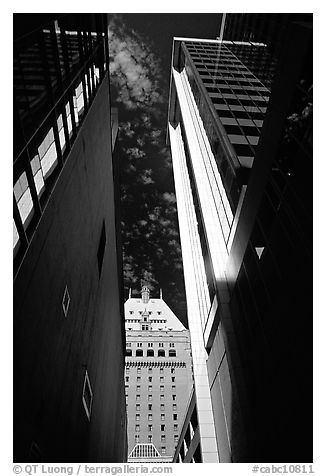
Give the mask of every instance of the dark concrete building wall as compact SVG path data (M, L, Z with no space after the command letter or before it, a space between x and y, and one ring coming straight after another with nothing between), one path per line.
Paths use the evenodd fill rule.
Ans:
M29 461L36 457L40 461L82 461L115 462L124 460L126 448L126 428L124 398L124 340L119 289L120 271L117 260L117 253L112 154L111 146L109 86L107 77L100 87L62 169L15 280L14 287L14 461ZM91 416L89 421L82 402L84 379L87 370L93 394ZM70 296L70 304L66 317L62 305L66 285ZM102 264L100 247L103 252Z

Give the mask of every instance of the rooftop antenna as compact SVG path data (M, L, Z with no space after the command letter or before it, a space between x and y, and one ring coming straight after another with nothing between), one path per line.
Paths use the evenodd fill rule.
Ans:
M160 299L163 299L162 290L162 288L160 288Z
M129 288L129 300L131 297L131 288Z

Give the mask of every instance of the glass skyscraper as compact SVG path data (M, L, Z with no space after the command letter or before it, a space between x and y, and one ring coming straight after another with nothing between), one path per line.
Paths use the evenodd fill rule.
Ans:
M266 42L234 38L212 40L175 38L173 48L169 112L169 137L173 163L186 287L189 326L193 351L195 389L199 426L204 425L200 440L202 461L238 462L251 461L301 461L311 460L311 325L302 331L306 317L311 310L311 285L298 279L295 263L299 255L301 268L308 277L311 270L311 148L312 122L311 23L290 21L285 33L274 51ZM301 440L297 437L299 429L298 413L303 404L305 409L300 417L306 436ZM298 389L299 373L293 358L306 369ZM302 308L297 301L297 292L305 292L307 299ZM189 462L192 456L184 451L181 460ZM281 394L275 390L280 386L284 389Z

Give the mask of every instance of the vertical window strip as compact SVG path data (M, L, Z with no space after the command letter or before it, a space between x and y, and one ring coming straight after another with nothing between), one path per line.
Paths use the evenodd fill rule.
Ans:
M81 81L75 90L76 96L76 105L75 107L77 110L78 119L83 113L84 109L84 105L83 88L82 83ZM87 91L87 87L86 90ZM87 96L87 92L86 93Z
M77 105L77 98L74 94L73 98L74 110L74 114L76 126L78 126L79 122L78 108Z
M45 189L45 186L43 174L40 161L40 157L37 153L31 161L31 166L35 184L36 190L39 197L41 196Z
M23 172L20 177L17 181L14 186L14 193L18 208L25 231L28 225L29 224L34 213L32 197L30 191L28 184L27 177L25 172Z
M39 156L41 161L41 166L44 178L46 179L52 173L56 166L58 162L57 157L57 153L54 139L54 135L53 128L51 128L41 144L38 149Z
M68 130L69 136L70 138L72 135L72 121L71 117L70 106L69 101L68 101L65 107L65 109L67 121Z
M20 244L19 237L19 236L16 225L14 219L13 221L13 243L14 255L15 255L18 249Z
M57 122L59 137L60 145L62 153L63 153L66 147L65 132L64 134L63 120L62 115L61 113L57 120Z

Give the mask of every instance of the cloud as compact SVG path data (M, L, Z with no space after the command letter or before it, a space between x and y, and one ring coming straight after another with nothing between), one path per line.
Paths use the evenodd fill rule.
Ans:
M135 134L135 132L133 128L132 130L132 125L130 121L125 121L127 122L119 122L119 130L120 134L119 137L123 137L132 138Z
M127 30L120 19L116 15L110 20L109 29L110 80L115 89L116 97L117 102L123 103L127 109L132 110L142 107L150 107L163 102L162 92L160 86L161 72L159 62L149 47L136 32Z
M174 193L173 192L169 193L170 192L164 192L163 195L163 199L170 204L175 204L176 202L176 197Z
M145 185L153 184L155 183L152 177L153 172L152 169L144 169L139 175L137 179L140 182Z
M146 156L146 154L144 151L137 147L131 147L127 149L126 150L126 154L130 156L131 158L140 159Z

